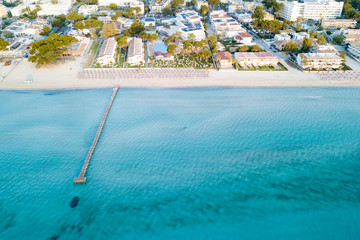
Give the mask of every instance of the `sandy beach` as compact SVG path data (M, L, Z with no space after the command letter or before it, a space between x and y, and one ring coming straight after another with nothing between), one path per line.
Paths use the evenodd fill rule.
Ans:
M152 78L146 79L83 79L76 77L82 68L85 58L78 58L75 60L64 62L42 68L36 69L34 64L29 62L25 59L21 61L16 65L8 66L1 66L0 71L5 77L0 80L0 89L63 89L92 88L111 87L117 85L121 87L190 87L213 86L230 86L253 87L332 87L360 86L360 81L325 81L318 78L315 73L301 72L299 70L291 68L287 72L265 71L242 72L233 70L223 71L209 70L209 77L203 78L162 79L156 79Z

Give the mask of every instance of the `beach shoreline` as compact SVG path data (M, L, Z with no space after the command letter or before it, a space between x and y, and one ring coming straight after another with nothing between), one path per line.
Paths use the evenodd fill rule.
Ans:
M36 69L34 64L26 61L21 61L11 69L6 77L0 80L0 90L42 90L46 89L61 90L107 88L118 86L123 87L148 88L178 88L201 87L360 87L360 81L332 81L320 80L315 73L307 72L301 72L296 69L289 69L289 71L238 71L234 70L226 71L217 71L210 68L208 77L190 78L179 78L171 79L149 77L149 79L90 79L78 78L78 74L82 69L83 63L81 59L60 64L51 67Z

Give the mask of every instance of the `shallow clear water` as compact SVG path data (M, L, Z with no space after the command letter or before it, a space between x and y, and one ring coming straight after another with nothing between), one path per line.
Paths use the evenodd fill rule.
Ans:
M360 239L360 89L292 88L191 88L185 89L120 89L87 172L88 182L84 185L75 185L72 181L79 172L113 89L70 91L0 91L0 239L234 239ZM69 203L74 196L80 196L79 206L70 209Z

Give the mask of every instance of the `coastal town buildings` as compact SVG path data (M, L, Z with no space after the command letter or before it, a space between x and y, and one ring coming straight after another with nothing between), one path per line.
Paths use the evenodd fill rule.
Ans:
M173 61L174 59L174 55L166 53L160 52L155 52L154 54L155 60L169 61Z
M298 32L300 33L295 33L291 36L293 36L292 39L295 40L302 40L306 38L308 38L311 36L306 32Z
M338 54L332 53L300 53L302 54L298 54L296 59L297 63L301 68L306 69L317 69L315 70L324 69L326 70L331 69L340 69L342 66L344 60Z
M145 27L154 27L156 24L155 18L151 17L146 17L143 19L143 23Z
M128 52L127 57L127 63L129 63L131 65L140 65L143 61L144 63L144 45L141 39L140 38L136 38L134 37L129 40Z
M37 14L39 16L57 16L62 14L66 15L71 10L72 6L72 1L70 0L60 0L58 3L54 4L50 1L48 1L39 5L41 9Z
M102 47L101 47L99 55L96 61L98 63L101 65L109 65L115 63L115 57L116 53L117 43L114 37L110 38L107 38L103 43Z
M0 17L7 17L8 15L8 11L6 7L4 5L0 4Z
M195 8L198 12L199 11L202 5L208 6L208 2L204 0L200 0L196 2Z
M170 5L170 0L152 0L150 4L150 9L151 13L162 13L162 11L166 6Z
M186 40L187 39L194 38L194 40L201 40L205 38L206 36L204 31L204 27L201 21L201 17L199 16L197 12L191 10L187 10L176 14L176 17L162 22L169 25L167 26L169 27L164 27L164 26L157 28L158 31L164 33L169 36L173 34L178 32L180 33L182 38Z
M234 0L230 0L228 1L229 5L228 8L228 12L234 12L242 10L243 11L254 11L254 10L259 4L259 3L255 1Z
M344 42L346 43L349 43L355 41L360 41L360 29L342 29L340 35L344 38Z
M235 55L235 59L239 65L243 67L246 66L252 66L250 65L257 66L273 66L277 65L279 61L277 57L273 54L269 52L236 52Z
M285 5L279 12L282 18L293 21L296 21L298 17L305 19L312 19L316 20L325 19L333 19L341 16L342 11L344 2L340 2L333 0L305 0L301 1L279 1Z
M333 45L329 44L325 44L321 45L316 45L312 47L312 52L317 53L334 53L338 54L338 52Z
M67 56L76 57L83 56L86 50L90 43L90 38L82 37L76 37L78 41L78 42L75 43L68 47L70 49L63 55Z
M230 3L228 7L228 12L230 13L239 12L237 11L242 11L244 8L245 7L241 4L237 3Z
M230 52L218 52L216 56L217 62L220 69L231 69L233 68L232 61L232 56Z
M278 41L289 40L291 39L291 36L288 34L276 34L274 37L274 41Z
M116 4L119 7L140 7L141 9L140 15L144 13L144 4L142 1L136 0L98 0L98 6L108 6L112 3Z
M286 50L285 49L286 44L287 44L292 41L293 42L296 44L297 44L297 49L300 50L302 48L303 40L278 40L274 42L274 46L277 50L282 51Z
M145 11L145 6L143 2L141 1L130 1L129 7L134 8L139 8L142 10L138 13L141 15L143 15Z
M21 21L16 21L12 23L3 30L3 31L7 31L13 33L15 37L22 36L20 35L25 35L23 31L30 25L30 23L29 21L19 20Z
M322 19L321 26L325 29L332 29L349 28L355 28L357 21L353 19L324 19L323 21Z
M43 28L50 25L47 20L39 18L38 18L25 27L22 31L18 33L18 36L25 36L32 37L36 40L39 36Z
M222 10L218 10L220 11L214 11L210 13L209 20L212 28L216 33L218 35L223 38L232 38L236 36L240 32L245 32L245 29L242 28L241 24L237 22L237 21Z
M237 20L240 22L245 24L250 23L253 21L252 14L247 12L240 12L242 13L237 13L236 16Z
M360 41L356 41L352 42L348 44L347 51L355 57L359 59L360 59Z
M264 12L264 20L275 20L275 15L269 12L265 11Z
M35 9L35 5L32 5L28 6L24 4L20 4L10 9L11 15L14 17L19 17L23 13L22 11L28 7L31 11Z
M29 39L25 38L17 38L8 46L6 50L2 51L0 51L0 58L18 58L23 57L26 55L27 51L27 49L33 41Z
M249 33L245 32L241 32L236 36L235 37L236 42L242 45L247 45L245 46L254 45L253 39L252 37Z
M83 15L86 16L94 14L98 11L98 6L96 5L81 5L78 10L78 13Z
M296 33L296 31L292 29L286 29L284 30L280 30L279 33L282 34L291 34L292 35Z

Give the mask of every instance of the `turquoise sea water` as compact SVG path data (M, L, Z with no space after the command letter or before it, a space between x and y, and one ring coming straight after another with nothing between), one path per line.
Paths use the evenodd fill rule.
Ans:
M86 185L75 185L72 181L79 172L113 89L66 91L0 91L0 239L229 239L360 239L360 89L352 88L197 88L191 89L120 89L89 167ZM79 196L80 202L76 208L70 208L69 203L74 196Z

